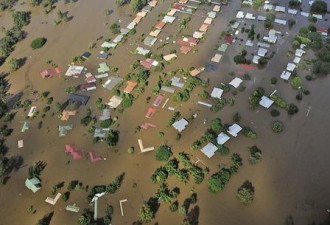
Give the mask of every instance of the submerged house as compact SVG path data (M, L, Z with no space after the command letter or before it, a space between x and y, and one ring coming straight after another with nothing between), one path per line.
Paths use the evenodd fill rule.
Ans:
M76 94L71 94L71 95L67 101L70 104L75 103L75 102L80 104L81 105L86 105L90 97L88 96Z
M52 69L46 69L44 70L40 73L40 74L42 78L49 78L54 76L55 75L55 71Z
M189 123L188 122L188 121L182 118L181 120L175 122L175 124L174 122L172 126L180 133L186 128Z
M35 193L39 190L41 189L41 181L36 177L30 179L26 179L25 184L25 186L29 189L34 193Z

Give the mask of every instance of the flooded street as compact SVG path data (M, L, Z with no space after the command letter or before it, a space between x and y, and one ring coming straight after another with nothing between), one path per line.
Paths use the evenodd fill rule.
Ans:
M117 9L113 1L95 0L80 0L71 4L58 3L56 9L46 16L39 8L33 8L31 24L23 28L27 33L27 37L16 45L15 50L10 57L27 59L24 66L9 76L11 94L23 92L23 99L32 97L32 90L49 91L54 100L51 110L43 120L40 114L30 122L30 130L21 134L20 129L28 111L19 110L11 124L14 133L5 141L10 150L8 156L20 155L25 159L22 168L12 174L6 185L0 187L0 225L33 224L47 213L54 212L51 225L68 225L77 224L78 218L84 208L94 208L84 201L88 193L83 190L73 190L67 203L60 200L54 207L44 202L51 193L52 186L64 180L65 186L60 192L65 192L67 184L72 180L78 180L90 188L96 185L107 185L117 176L125 172L123 184L118 192L106 195L99 200L99 216L103 216L106 204L114 206L112 225L130 225L137 220L137 213L143 203L156 193L159 185L151 183L150 175L164 163L156 161L154 152L141 154L137 140L142 139L145 146L159 146L165 143L171 146L175 157L181 150L192 155L192 161L202 160L210 170L202 184L196 185L192 180L187 185L181 184L175 176L169 176L168 183L170 188L180 187L178 199L180 205L189 197L191 188L196 188L199 225L256 225L263 224L274 225L285 224L286 219L291 215L296 225L308 225L314 221L319 222L327 216L330 195L329 164L330 155L328 133L330 118L329 92L330 80L326 77L309 82L301 75L304 85L310 92L300 103L295 99L296 93L289 84L279 80L276 86L271 85L270 78L279 76L290 59L285 55L299 26L294 27L291 33L284 35L282 45L277 49L274 57L265 69L249 71L252 80L242 82L246 89L235 96L230 92L224 94L224 98L234 98L234 106L227 106L216 114L204 106L195 103L201 99L196 95L204 90L197 86L192 93L188 102L173 102L172 94L166 93L164 100L170 99L164 108L159 107L157 113L150 119L145 118L145 113L156 97L152 92L160 72L151 72L145 92L139 95L133 106L120 113L111 109L111 117L120 117L114 127L120 131L120 139L117 147L109 148L105 142L93 143L93 137L80 122L89 106L97 119L100 113L93 101L97 98L102 98L105 104L114 94L98 84L97 89L86 94L91 96L87 106L81 106L77 115L64 122L51 114L56 102L65 102L69 95L65 91L66 87L83 83L83 79L61 76L45 79L40 78L40 71L52 67L45 63L50 60L59 65L65 72L73 57L89 51L93 54L83 65L93 74L97 74L98 64L105 61L95 58L101 50L100 46L107 37L113 40L116 35L110 33L109 26L119 20L123 28L136 16L127 7ZM243 159L243 165L221 193L213 194L208 190L207 183L209 176L218 171L220 166L229 165L230 157L217 154L209 160L199 151L190 150L191 144L202 136L205 130L211 126L211 120L218 117L226 124L231 124L235 112L241 113L241 126L249 126L259 135L255 141L241 135L227 143L231 153L239 153ZM178 44L168 44L163 48L156 50L170 35L175 35L179 28L179 20L187 15L176 13L177 19L173 24L167 24L151 51L155 53L169 54L172 49L177 49L178 59L166 65L163 73L182 68L205 66L215 54L221 32L227 29L227 25L235 16L240 7L239 1L233 0L230 7L224 7L206 33L206 40L197 46L198 52L184 55L180 52ZM167 12L174 1L159 1L157 6L136 26L136 34L130 35L127 41L110 50L111 55L106 61L110 67L119 67L117 75L123 77L132 70L128 67L138 59L143 60L143 56L130 54L139 46L146 47L140 40L142 34L147 35L160 18L161 12ZM257 87L264 87L268 96L274 91L289 103L295 103L299 108L299 113L291 117L285 110L277 108L282 114L276 119L270 116L270 111L260 107L254 110L249 109L248 98ZM201 73L200 79L211 79L206 91L211 92L214 86L230 82L233 78L228 72L243 70L231 60L244 46L231 45L214 71ZM42 189L34 194L23 185L28 174L28 167L39 160L46 162L47 166L41 174ZM167 109L170 105L186 119L196 112L197 116L183 132L181 140L175 141L177 131L167 125L173 113ZM178 213L171 213L166 203L162 203L152 224L167 225L180 225L185 218ZM64 153L64 144L73 143L86 154L92 150L106 159L92 164L87 156L81 160L67 162L72 158ZM255 188L255 200L250 206L244 206L236 200L236 191L245 180L250 180ZM262 151L262 162L253 166L248 163L249 152L248 147L256 144ZM187 27L179 36L192 33L199 28L205 18L193 15ZM57 8L73 16L70 22L54 25ZM41 49L32 50L29 43L37 37L47 37L47 43ZM73 124L73 130L65 137L59 137L57 127L61 124ZM285 126L283 133L277 134L270 129L273 120L281 120ZM155 123L157 127L135 133L134 129L144 122ZM9 27L8 13L0 12L0 26ZM74 203L82 210L77 214L65 210L65 206ZM120 215L119 201L123 199L128 199L124 204L124 217ZM33 102L41 112L47 100ZM95 49L89 50L88 46L102 36ZM36 214L28 214L26 210L32 204L36 209ZM16 142L24 138L24 148L18 149ZM205 10L198 10L201 16L213 7L205 5ZM25 10L31 8L27 5L19 5L14 9ZM130 156L126 151L132 145L136 152ZM37 122L44 120L42 129L37 129ZM109 16L104 15L106 9L114 10ZM158 137L158 132L165 132L164 138ZM7 71L6 62L0 70ZM150 96L152 100L147 105L146 98ZM307 19L301 25L308 25ZM169 41L177 40L173 36Z

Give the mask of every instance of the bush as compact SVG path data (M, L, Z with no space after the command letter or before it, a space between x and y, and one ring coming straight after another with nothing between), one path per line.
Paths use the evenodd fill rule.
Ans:
M161 161L167 161L173 154L170 147L166 145L163 145L159 147L156 151L156 156L155 154L156 160Z
M289 115L293 115L297 113L299 110L297 106L293 104L289 104L288 109L287 110Z
M280 113L278 110L274 109L272 109L271 112L271 116L273 117L277 117L281 114Z
M252 202L254 198L254 188L250 182L249 181L245 181L241 187L237 190L236 198L242 203L245 205L252 203Z
M274 78L271 78L271 84L274 85L277 83L278 79L276 77L272 77Z
M103 128L109 128L112 124L112 120L110 119L106 119L108 120L105 120L100 123L100 127Z
M135 148L131 147L129 148L128 149L128 154L133 154L134 153L134 149Z
M176 201L172 203L169 207L170 211L173 212L177 211L178 209L178 202Z
M279 133L283 131L284 130L284 126L282 122L280 121L274 121L272 124L272 129L275 133Z
M327 12L327 3L321 0L317 0L312 3L314 4L312 4L310 9L312 13L320 13L322 14Z
M42 47L47 41L47 39L43 37L39 37L39 38L34 39L31 43L30 45L32 49L37 49Z
M110 31L114 34L119 34L120 32L120 26L117 24L115 23L110 26Z

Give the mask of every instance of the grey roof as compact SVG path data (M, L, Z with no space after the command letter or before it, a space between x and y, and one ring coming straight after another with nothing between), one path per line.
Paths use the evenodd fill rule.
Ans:
M258 51L257 55L263 57L267 54L267 49L261 48L259 48Z
M122 35L126 35L129 31L129 29L123 28L122 29L121 27L120 32Z
M118 35L118 37L117 35L113 41L114 43L118 43L123 39L123 35L121 34Z
M151 51L149 50L141 47L137 47L136 49L137 53L141 55L145 55L149 53Z
M72 103L77 102L83 105L86 105L90 97L88 96L76 94L71 94L68 100L66 101L71 104Z
M71 124L67 125L59 125L59 136L66 136L69 130L72 130L73 126L74 125Z
M174 122L172 126L177 130L180 132L182 132L186 127L189 123L184 119L182 118L181 120L175 122L175 124Z
M171 85L177 87L182 88L184 86L184 82L181 82L179 77L176 77L176 76L172 78L171 81Z
M260 99L259 105L260 105L267 109L274 103L274 101L267 97L266 96L262 96L261 101Z
M94 132L94 138L106 138L106 136L107 132L111 129L109 128L96 128Z
M219 88L216 88L216 87L212 90L211 97L215 98L219 98L220 99L223 93L223 90Z
M153 9L152 8L150 5L146 5L142 10L142 11L149 12Z
M174 93L175 91L175 89L170 87L164 86L163 87L162 85L161 90L169 93Z
M222 132L217 136L217 143L222 145L226 143L230 138L228 135Z
M103 109L102 112L102 114L99 118L100 121L102 121L106 120L110 118L110 110L108 109Z
M105 88L109 90L111 90L123 80L121 77L117 76L109 76L108 80L102 85Z
M150 46L154 45L154 44L157 40L158 39L153 37L147 36L144 40L144 44Z
M228 133L232 135L233 137L237 137L237 135L242 129L239 125L235 123L236 124L231 125L228 129Z
M211 158L215 153L218 149L214 144L210 143L209 143L200 150L209 158Z

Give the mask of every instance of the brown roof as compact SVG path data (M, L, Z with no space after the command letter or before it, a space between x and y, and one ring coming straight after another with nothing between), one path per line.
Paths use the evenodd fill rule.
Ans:
M158 23L155 27L158 29L162 29L166 24L167 23L162 21Z
M132 81L127 81L127 85L125 89L124 90L125 93L131 93L137 84L136 82Z

